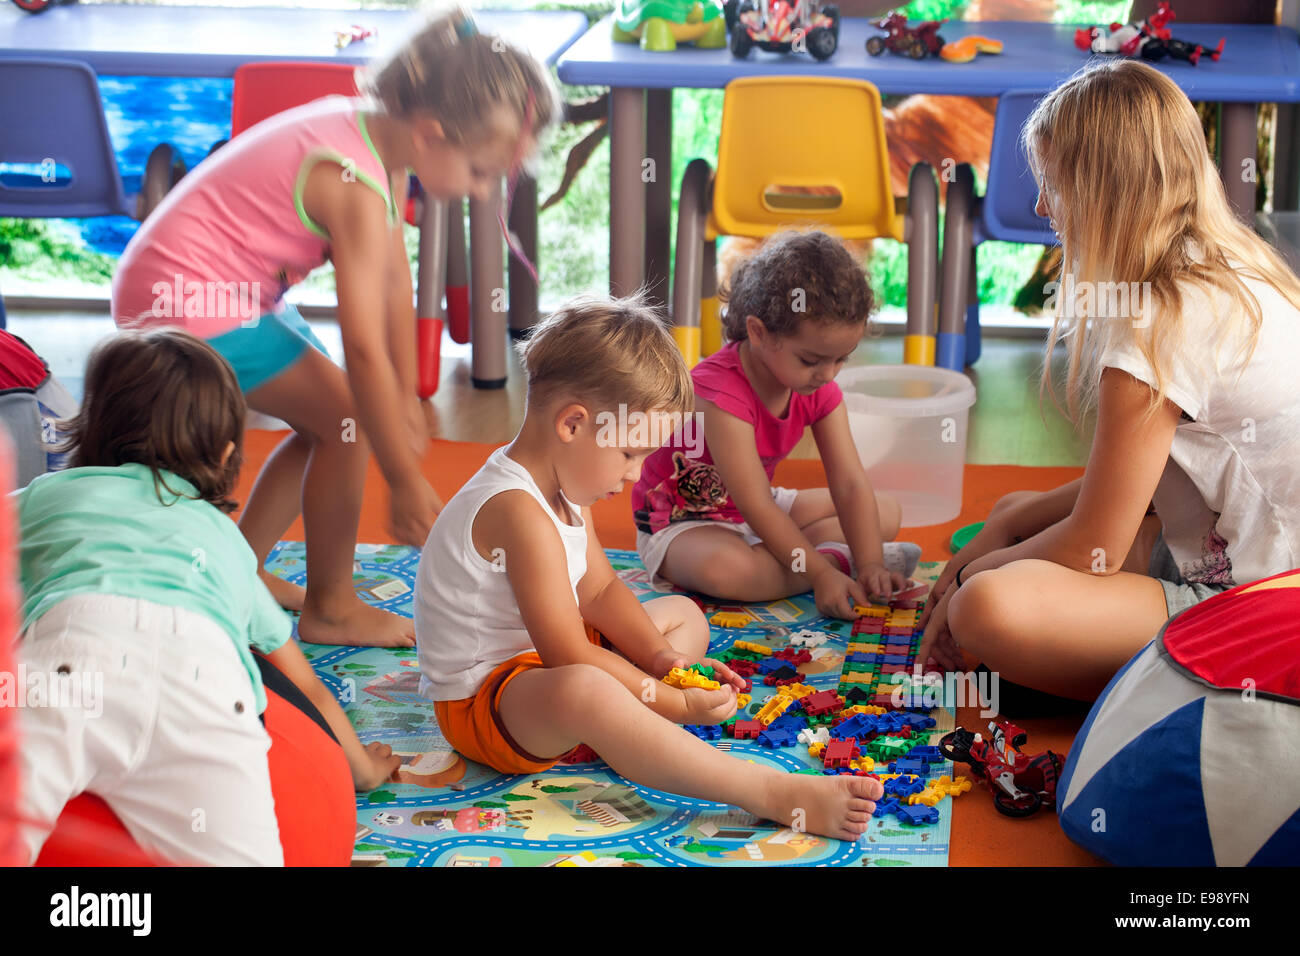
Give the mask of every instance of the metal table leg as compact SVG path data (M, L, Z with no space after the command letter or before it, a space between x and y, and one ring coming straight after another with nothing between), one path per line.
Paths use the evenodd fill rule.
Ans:
M672 168L672 89L646 90L646 158L651 160L643 174L646 227L646 243L644 253L644 278L652 305L666 312L669 290L669 269Z
M1257 142L1257 103L1232 102L1221 104L1220 135L1220 166L1226 193L1230 203L1241 217L1253 226L1258 175L1256 150Z
M616 88L610 90L610 289L613 296L629 295L640 287L644 276L646 241L645 235L646 219L645 185L641 182L641 170L645 158L646 90L639 88Z
M416 306L419 392L420 398L428 398L435 392L438 385L441 337L446 317L442 305L446 281L447 246L446 242L448 211L447 204L425 195L419 228L419 243L417 265Z
M509 296L508 327L511 339L523 338L536 322L539 314L538 286L526 269L513 255L508 255ZM517 183L508 219L508 227L517 237L523 252L540 272L538 261L538 219L537 184L535 179L522 173Z

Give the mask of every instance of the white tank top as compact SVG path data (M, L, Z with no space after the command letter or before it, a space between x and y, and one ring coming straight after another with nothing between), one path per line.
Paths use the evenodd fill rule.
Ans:
M457 700L472 697L494 667L516 655L536 650L524 624L505 569L504 556L494 561L485 559L473 546L472 525L481 507L494 496L508 490L525 490L534 497L551 519L565 547L568 575L576 606L576 585L586 573L587 530L579 509L565 498L576 526L559 519L525 467L506 455L504 446L493 451L484 466L453 496L438 516L423 549L416 575L414 617L421 677L420 694L434 700Z

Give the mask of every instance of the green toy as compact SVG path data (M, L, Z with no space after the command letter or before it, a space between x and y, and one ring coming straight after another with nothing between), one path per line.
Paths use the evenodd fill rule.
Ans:
M955 554L963 548L984 526L984 522L979 522L962 527L952 534L950 542L950 549L951 553Z
M642 49L658 52L674 50L679 42L689 42L700 48L723 48L727 45L726 22L722 9L712 0L617 0L614 13L613 39L618 42L639 42Z

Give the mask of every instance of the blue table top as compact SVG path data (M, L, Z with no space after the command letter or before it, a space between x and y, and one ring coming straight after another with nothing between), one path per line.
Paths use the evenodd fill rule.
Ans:
M324 61L361 64L389 52L422 22L422 15L413 11L368 9L332 10L263 7L251 8L133 6L128 5L56 6L35 17L6 2L0 8L0 57L40 57L74 59L87 63L100 74L229 77L243 63L272 60ZM482 32L498 34L528 50L541 61L551 62L587 29L586 16L576 12L475 11L474 16ZM378 30L378 36L337 50L333 31L348 28L352 23Z
M744 60L736 60L728 50L698 50L686 44L669 53L644 52L637 45L613 42L610 17L598 23L560 57L558 68L559 79L569 84L654 88L721 88L735 78L759 75L819 75L872 81L884 94L935 94L995 96L1012 89L1052 89L1094 57L1074 46L1076 25L1003 21L968 22L950 21L940 31L948 42L975 33L1004 41L1004 51L998 55L980 54L972 63L954 64L932 57L919 61L887 52L875 58L865 52L866 38L885 35L864 18L846 18L842 21L839 48L834 56L821 64L806 54L779 54L755 50ZM1224 102L1300 102L1300 37L1289 27L1174 23L1173 36L1211 48L1226 37L1224 53L1217 63L1204 58L1198 66L1168 59L1155 65L1176 81L1191 99Z

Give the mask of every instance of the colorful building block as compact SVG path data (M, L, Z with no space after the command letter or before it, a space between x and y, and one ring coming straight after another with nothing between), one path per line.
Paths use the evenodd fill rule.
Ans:
M741 740L750 739L756 739L763 730L763 726L758 720L738 720L733 726L733 736L737 739Z
M828 640L828 635L809 629L802 629L791 634L789 639L792 646L801 646L810 648L819 646Z
M830 691L819 691L805 697L801 701L803 710L807 713L814 716L824 714L842 709L844 702L842 698Z
M716 725L684 725L685 730L703 740L708 741L719 740L722 736L722 728Z
M757 718L765 727L771 724L775 719L783 714L794 702L793 698L777 695L768 699L757 712Z
M932 807L911 805L900 805L895 815L901 822L915 826L938 824L940 816L938 810Z
M825 767L841 767L851 769L849 763L861 755L857 742L851 739L849 740L833 740L828 742L822 756Z
M797 737L795 733L789 730L774 730L770 728L759 734L757 741L759 745L771 748L789 747L797 745Z
M721 685L716 681L710 680L697 673L680 668L672 668L666 676L662 679L664 683L674 687L682 688L697 687L708 690L718 689Z
M737 641L733 643L732 647L744 651L748 651L759 655L762 657L770 657L773 653L772 649L756 643L745 641Z
M710 623L716 626L724 628L741 628L746 626L754 620L748 612L718 611L709 618Z

